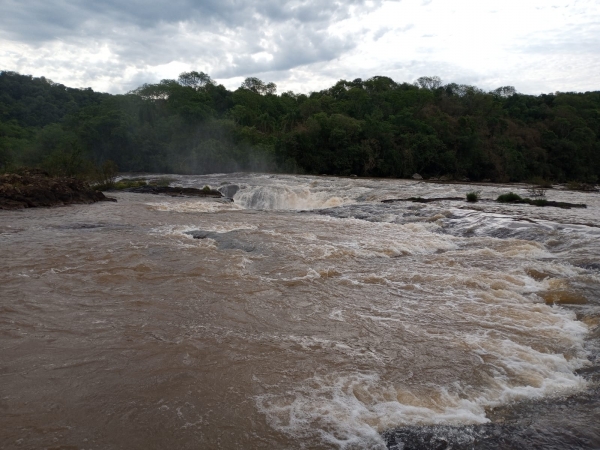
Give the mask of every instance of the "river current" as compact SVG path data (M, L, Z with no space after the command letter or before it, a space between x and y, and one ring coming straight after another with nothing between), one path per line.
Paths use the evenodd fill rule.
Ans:
M219 449L600 448L599 350L600 332L600 194L549 189L547 199L588 204L586 209L539 208L527 205L503 205L491 201L509 190L527 196L525 186L438 184L415 181L253 174L217 174L202 176L171 176L174 185L203 188L233 183L241 187L232 202L120 192L112 194L119 202L0 212L0 449ZM482 201L473 205L458 199L423 203L380 201L412 197L461 197L480 189Z

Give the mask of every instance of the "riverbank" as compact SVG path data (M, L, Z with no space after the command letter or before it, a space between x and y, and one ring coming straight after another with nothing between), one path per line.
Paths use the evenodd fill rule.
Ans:
M0 209L10 210L37 207L59 206L73 204L87 204L102 201L116 201L116 199L106 197L102 192L94 190L85 181L70 177L52 177L43 171L32 170L17 174L12 173L0 175Z

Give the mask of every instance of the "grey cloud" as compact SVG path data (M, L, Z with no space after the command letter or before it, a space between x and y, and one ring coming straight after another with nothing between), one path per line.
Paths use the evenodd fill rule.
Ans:
M167 64L173 61L185 61L217 78L228 78L272 71L279 71L319 61L328 61L355 47L357 41L353 36L339 37L331 36L324 30L301 24L270 26L268 30L261 27L257 30L247 29L239 30L233 39L214 33L208 33L196 42L178 33L174 25L163 25L157 32L148 30L135 33L124 33L128 37L112 43L112 51L116 53L121 61L134 62L138 66L153 66ZM255 60L252 55L263 52L272 55L272 60ZM196 25L187 30L192 34L201 32L201 27ZM230 56L231 62L225 57Z
M592 22L584 25L575 26L567 26L560 30L549 33L548 31L541 36L537 35L529 35L522 43L519 52L528 53L552 55L591 54L596 55L600 46L600 36L597 32L600 27L600 22Z
M328 35L325 31L303 26L296 28L281 27L271 38L270 45L276 49L271 53L273 59L268 61L256 61L246 52L239 52L232 64L214 72L214 77L229 78L252 73L256 74L265 72L282 71L295 67L323 61L328 61L337 57L356 46L357 40L352 37L341 38ZM254 41L259 40L258 36L254 36Z
M124 1L120 0L87 1L67 0L50 1L32 0L26 2L15 0L4 0L3 13L0 17L0 33L13 39L34 43L76 35L90 35L89 23L99 22L103 24L104 33L97 38L105 37L111 30L124 24L141 28L155 28L162 24L193 21L208 26L220 25L229 28L257 25L257 22L279 23L293 20L302 23L331 23L348 17L352 7L364 10L377 8L383 0L371 2L364 0L347 0L339 2L323 2L316 0L291 1L261 0L251 2L235 0L157 0L150 2L143 0Z
M564 54L568 55L579 54L597 54L600 47L600 39L591 39L578 41L573 40L570 42L538 42L525 45L520 51L524 53L532 53L554 55L554 56Z
M378 40L386 34L391 30L389 27L383 27L374 33L373 38L376 42Z
M44 1L34 0L26 4L17 0L5 0L2 8L3 12L0 16L0 34L13 39L30 43L40 43L58 36L74 34L80 25L80 20L85 14L77 6L59 2L58 6Z
M522 53L524 61L543 59L544 63L524 63L518 71L512 68L492 76L483 69L470 69L437 62L435 42L425 38L430 30L402 22L377 29L363 30L361 20L353 31L340 25L335 36L330 34L329 27L347 18L379 8L385 0L335 0L330 2L313 0L153 0L0 0L0 61L6 69L47 76L68 85L85 87L93 84L95 89L125 92L145 82L155 82L164 77L173 78L182 70L202 70L232 88L241 77L254 76L275 81L285 90L286 79L312 90L316 79L322 88L341 78L367 78L374 75L387 75L398 81L412 81L423 75L439 75L446 82L475 84L492 89L504 84L515 84L514 73L523 73L519 78L522 89L539 82L555 89L563 89L559 76L581 79L576 86L585 87L594 82L600 45L598 15L592 12L596 0L582 0L561 11L566 16L562 28L552 31L540 29L509 49L514 53ZM381 59L375 68L368 68L351 57L347 62L344 56L362 44L373 45L373 41L392 34L399 39L399 52ZM414 47L423 62L400 62L403 44ZM421 5L433 14L437 11L432 0L420 0ZM554 4L564 4L565 0L548 0L544 8L550 10ZM413 30L404 42L399 33ZM256 59L256 54L269 54L271 59ZM524 73L535 73L528 82ZM590 81L584 85L586 75Z
M337 37L329 35L327 29L332 24L349 17L354 12L366 12L380 7L383 0L349 0L326 2L315 0L259 0L252 2L237 0L133 0L128 1L114 0L82 1L78 0L30 0L26 2L15 0L4 0L3 13L0 17L0 37L14 41L22 42L39 49L50 48L58 41L74 49L107 47L113 56L111 60L81 68L81 61L71 61L49 53L42 66L60 65L63 70L70 69L89 74L89 78L112 77L128 68L136 68L135 73L152 73L147 69L177 61L208 72L214 77L228 78L284 70L308 64L336 59L359 43L352 35ZM273 55L271 60L256 60L252 55L263 52Z
M396 27L395 30L401 32L405 32L410 30L414 28L414 24L410 23L402 27Z

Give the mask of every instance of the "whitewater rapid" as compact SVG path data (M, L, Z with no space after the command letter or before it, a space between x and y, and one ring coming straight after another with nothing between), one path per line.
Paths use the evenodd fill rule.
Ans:
M90 432L104 448L171 445L180 448L386 448L385 432L398 428L432 426L466 427L490 423L492 410L530 401L547 401L588 392L596 382L580 373L598 364L593 335L600 309L600 239L598 195L555 190L547 194L552 200L588 203L587 209L567 210L498 204L490 200L507 191L525 192L525 186L431 184L411 181L252 174L219 174L203 176L174 176L173 184L189 187L239 185L231 203L128 193L116 194L119 203L3 213L0 239L5 255L0 280L5 288L2 324L7 393L4 403L15 412L7 424L27 423L27 428L3 433L6 440L44 443L47 436L73 446ZM380 203L384 200L414 197L461 197L477 188L484 200L474 206L462 201ZM45 386L38 406L32 406L36 385ZM142 430L159 426L160 430L145 438ZM56 403L66 415L52 416ZM65 427L60 438L54 430Z

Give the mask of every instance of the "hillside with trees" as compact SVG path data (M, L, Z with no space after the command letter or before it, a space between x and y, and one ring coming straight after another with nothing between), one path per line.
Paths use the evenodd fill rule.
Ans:
M7 171L22 165L40 167L53 173L70 175L87 173L107 161L114 161L121 171L139 171L183 174L240 171L267 171L384 177L408 177L417 172L426 178L444 176L458 179L506 181L552 180L596 183L600 176L600 92L543 94L538 96L519 94L510 86L487 92L473 86L443 83L438 77L422 77L415 84L402 83L380 76L350 81L341 80L329 89L304 95L291 92L276 93L276 84L249 77L236 91L230 91L201 72L182 73L178 79L145 84L125 95L101 94L88 89L73 89L46 79L0 71L0 170Z

